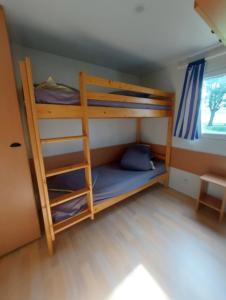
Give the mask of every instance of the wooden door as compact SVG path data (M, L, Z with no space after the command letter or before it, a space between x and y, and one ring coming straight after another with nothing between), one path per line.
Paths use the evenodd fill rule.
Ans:
M31 179L26 150L21 123L13 69L4 12L3 8L0 5L0 96L0 256L36 239L40 236L40 231Z

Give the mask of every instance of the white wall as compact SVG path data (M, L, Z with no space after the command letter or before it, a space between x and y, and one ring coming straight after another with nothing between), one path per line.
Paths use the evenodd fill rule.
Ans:
M50 75L58 82L63 83L74 87L79 88L79 72L84 71L92 75L103 77L110 79L133 83L139 83L139 78L138 77L99 66L92 64L47 53L13 44L12 48L16 72L16 76L19 89L21 89L21 84L19 74L18 61L26 56L31 57L32 65L33 79L35 83L44 82ZM111 145L127 143L135 141L135 120L131 119L110 119L106 120L90 120L90 128L91 148L103 147ZM75 135L81 131L81 125L79 120L42 120L40 123L40 131L42 137L48 137L70 135ZM77 142L70 142L62 144L44 146L43 151L45 156L76 151L80 151L81 147Z
M176 93L176 107L175 109L176 113L179 103L186 69L179 69L175 63L159 71L144 75L143 75L141 80L142 84L156 88L172 91ZM173 146L175 147L216 154L221 155L226 155L226 139L213 138L207 137L202 137L197 141L190 141L173 137ZM171 167L170 178L170 186L176 190L197 198L199 186L199 177L193 174L172 168ZM144 141L164 145L166 141L167 119L146 119L142 121L142 137ZM207 61L205 76L213 75L221 73L226 73L226 55ZM213 187L211 187L211 192L215 195L222 194L220 190Z

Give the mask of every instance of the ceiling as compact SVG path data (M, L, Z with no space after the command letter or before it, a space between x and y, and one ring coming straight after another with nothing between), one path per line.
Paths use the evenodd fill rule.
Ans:
M219 43L216 36L210 33L209 28L193 9L193 0L62 0L0 0L6 11L10 35L13 41L25 46L97 64L119 70L138 74L143 71L161 68L173 61L184 58Z

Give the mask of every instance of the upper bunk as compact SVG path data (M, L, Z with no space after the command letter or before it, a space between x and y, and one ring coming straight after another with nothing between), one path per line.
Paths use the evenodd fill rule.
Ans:
M64 104L63 99L57 99L57 97L50 101L45 97L41 100L36 94L32 78L31 64L29 59L25 58L20 64L24 74L22 80L28 80L30 87L32 86L33 93L30 93L30 97L36 111L37 119L53 119L82 118L86 113L88 118L122 118L171 117L173 109L175 94L156 89L110 80L88 75L87 73L81 72L80 75L80 93L79 97L74 99L73 104ZM93 90L89 90L91 86Z

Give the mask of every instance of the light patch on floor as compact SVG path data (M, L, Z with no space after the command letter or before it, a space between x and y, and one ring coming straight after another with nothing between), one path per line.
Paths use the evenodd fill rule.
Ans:
M146 269L143 265L140 265L134 269L115 289L112 294L109 298L109 300L124 300L126 299L135 300L139 299L148 300L152 299L157 300L171 300L164 292L156 281Z

